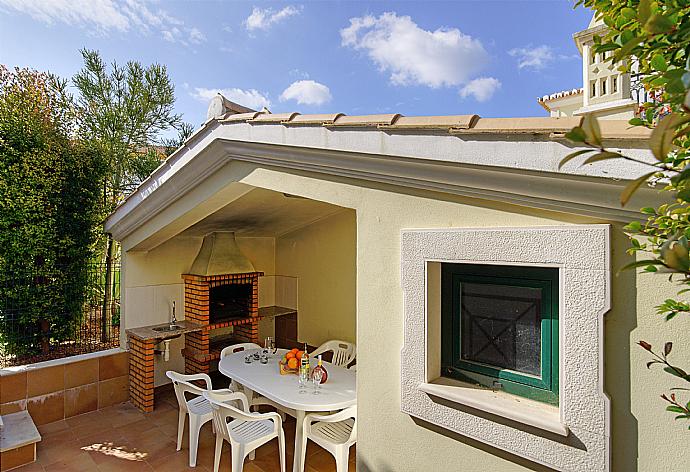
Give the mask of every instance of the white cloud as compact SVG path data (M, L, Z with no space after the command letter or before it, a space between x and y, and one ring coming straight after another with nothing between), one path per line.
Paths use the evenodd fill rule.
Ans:
M298 104L311 105L321 105L330 101L332 98L329 88L325 85L311 80L299 80L294 82L284 90L280 97L280 101L296 100Z
M472 96L479 102L488 101L501 86L501 82L497 79L492 77L482 77L470 81L461 89L459 93L462 98L466 98Z
M541 70L550 65L557 57L552 47L545 45L541 45L536 47L529 46L521 48L515 48L508 51L509 55L517 58L518 64L518 69L523 69Z
M261 30L268 30L271 26L284 20L301 12L301 7L296 7L291 5L285 7L278 11L276 11L270 8L263 9L258 7L254 7L251 14L243 23L248 31Z
M202 88L196 87L190 95L200 101L207 103L219 93L220 93L228 99L239 104L256 110L260 110L264 107L269 108L271 103L267 95L260 92L254 89L245 90L238 88Z
M428 31L421 28L408 16L398 16L393 12L387 12L378 17L370 16L351 18L350 25L340 31L343 46L365 51L373 62L383 71L389 72L391 83L398 85L418 84L435 88L446 86L458 86L465 83L482 70L489 60L489 56L481 42L455 28L440 28L433 31Z
M140 31L146 34L156 32L167 41L185 45L198 44L205 41L204 35L197 28L185 26L183 21L170 15L164 10L159 8L155 9L150 8L148 2L141 0L127 0L121 1L105 0L0 0L0 5L7 9L26 14L38 21L48 24L60 23L80 27L97 34L106 35L112 32L133 32Z

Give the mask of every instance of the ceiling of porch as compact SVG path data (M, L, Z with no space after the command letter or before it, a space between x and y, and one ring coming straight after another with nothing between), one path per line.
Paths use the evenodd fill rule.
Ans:
M215 231L235 231L238 236L247 237L276 237L298 229L337 212L342 211L342 207L314 200L288 195L278 192L259 188L255 188L183 231L180 236L200 237Z

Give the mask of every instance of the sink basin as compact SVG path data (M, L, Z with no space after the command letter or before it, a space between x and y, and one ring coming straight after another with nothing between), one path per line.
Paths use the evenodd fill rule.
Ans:
M152 329L157 332L174 332L183 329L183 327L179 325L168 325L164 326L158 327Z

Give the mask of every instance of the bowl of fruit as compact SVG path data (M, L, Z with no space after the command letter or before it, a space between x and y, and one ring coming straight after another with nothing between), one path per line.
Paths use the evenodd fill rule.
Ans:
M299 370L300 361L304 352L296 348L294 348L287 352L282 358L279 363L280 371L280 375L293 374L298 374Z

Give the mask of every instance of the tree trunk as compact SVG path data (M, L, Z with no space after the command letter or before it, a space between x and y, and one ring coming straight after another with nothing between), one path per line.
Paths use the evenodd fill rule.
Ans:
M112 294L113 286L112 275L113 253L113 240L111 234L107 234L107 248L105 264L106 264L104 293L101 317L101 341L105 343L110 339L110 334L111 328L109 315L112 302Z

